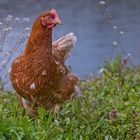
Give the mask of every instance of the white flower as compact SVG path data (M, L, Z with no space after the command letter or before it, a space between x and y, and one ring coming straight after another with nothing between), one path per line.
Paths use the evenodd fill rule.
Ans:
M4 19L8 22L11 21L11 18L6 17L8 18Z
M8 27L8 31L11 31L12 29L12 27Z
M30 85L30 89L35 89L36 87L34 82Z
M13 30L12 29L12 27L8 27L6 28L5 28L1 31L6 32Z
M127 54L128 58L129 57L133 55L130 53Z
M31 20L27 17L26 17L22 20L25 22L29 22Z
M118 42L114 41L113 44L115 46L119 45L118 44Z
M99 2L100 5L105 5L106 3L106 2L102 0L102 1Z
M125 33L122 31L120 31L120 34L123 35Z
M17 17L14 19L17 21L21 20Z
M117 26L113 26L113 29L117 29L118 27Z
M6 16L9 18L13 18L13 16L11 15Z
M30 28L29 27L25 27L24 29L26 32L30 31Z
M8 28L5 28L1 31L6 32L10 31L9 30Z
M102 73L106 70L104 68L100 68L99 71L99 73Z

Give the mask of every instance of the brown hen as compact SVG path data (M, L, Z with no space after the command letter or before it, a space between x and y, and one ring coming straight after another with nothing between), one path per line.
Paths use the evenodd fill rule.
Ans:
M69 55L71 48L73 48L76 42L76 36L72 33L67 34L59 39L52 43L52 28L56 25L61 23L58 17L56 10L52 9L52 10L41 14L37 18L33 24L31 32L26 45L25 49L22 54L19 55L13 62L11 66L10 78L14 89L15 89L19 97L20 101L22 105L28 112L31 116L38 115L37 111L39 106L43 107L47 110L53 108L55 113L59 111L59 107L61 103L70 98L73 93L75 92L79 93L78 82L78 77L72 73L70 73L67 67L64 63L66 59Z

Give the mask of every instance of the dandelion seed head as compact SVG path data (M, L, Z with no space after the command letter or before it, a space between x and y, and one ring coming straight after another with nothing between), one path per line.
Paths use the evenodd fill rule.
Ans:
M30 28L29 27L25 27L24 29L26 32L30 31Z
M4 19L8 22L11 21L11 18L6 17L8 18Z
M16 16L15 20L18 21L21 19L17 17Z
M3 32L8 32L10 30L7 28L2 29Z
M118 44L117 40L116 42L115 40L113 43L114 46L117 46Z
M113 26L113 29L117 29L118 27L117 26Z
M10 31L12 30L12 27L9 27L7 28L9 32Z
M122 31L120 31L120 34L123 35L125 33Z
M129 57L133 55L130 53L128 53L127 56L129 56Z
M31 20L27 17L26 17L22 20L25 22L29 22Z
M12 19L14 17L12 15L8 15L7 17Z
M100 5L105 5L106 3L106 2L102 0L102 1L99 2Z

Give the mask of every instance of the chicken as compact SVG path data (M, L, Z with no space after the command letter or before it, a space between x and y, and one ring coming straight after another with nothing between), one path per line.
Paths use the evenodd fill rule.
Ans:
M38 16L34 23L33 23L31 32L27 41L26 46L22 54L19 55L13 62L11 66L10 79L13 86L19 98L20 102L25 109L30 114L28 115L34 116L38 115L38 107L43 107L46 111L52 108L55 114L59 112L60 105L71 97L73 93L80 93L78 83L79 79L76 75L70 72L65 64L65 61L68 57L71 50L75 45L76 41L76 36L72 33L68 33L52 43L52 30L56 25L61 23L61 22L55 9L45 12Z

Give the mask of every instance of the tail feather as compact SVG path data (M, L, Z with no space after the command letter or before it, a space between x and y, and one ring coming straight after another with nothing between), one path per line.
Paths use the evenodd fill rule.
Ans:
M79 85L75 85L74 88L74 95L78 97L82 97L83 95Z

